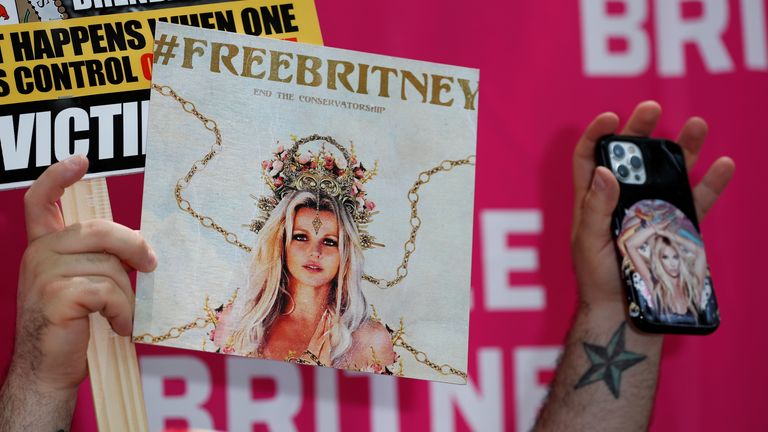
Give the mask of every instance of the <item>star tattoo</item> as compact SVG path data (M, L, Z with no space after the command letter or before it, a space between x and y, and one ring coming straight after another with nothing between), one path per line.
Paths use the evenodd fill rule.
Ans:
M590 367L573 388L578 389L592 383L600 381L604 381L615 398L619 399L619 392L621 377L621 373L625 370L646 359L646 356L625 350L625 335L626 321L617 328L606 347L587 343L583 343L586 354L591 363Z

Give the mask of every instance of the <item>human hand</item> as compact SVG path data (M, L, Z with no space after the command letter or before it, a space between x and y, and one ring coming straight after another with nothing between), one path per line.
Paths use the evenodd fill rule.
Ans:
M612 113L605 113L596 117L587 128L574 150L573 159L573 170L575 194L571 248L582 304L593 305L608 302L623 302L623 292L614 244L610 229L610 219L619 199L619 184L610 170L604 167L596 167L594 156L596 141L602 136L615 133L619 124L619 117ZM692 190L698 217L700 221L716 201L732 177L734 170L734 163L729 157L721 157L712 164L700 182ZM689 172L696 161L707 133L707 125L701 118L692 117L684 125L676 141L682 147ZM650 136L661 114L661 107L655 102L649 101L638 104L621 134L625 135Z
M38 178L25 195L25 205L28 245L22 260L19 278L17 328L14 354L10 373L21 374L29 386L36 386L40 392L71 394L87 374L86 352L89 338L89 313L99 312L109 321L114 331L123 336L131 335L134 297L128 274L133 269L149 273L156 267L156 258L153 251L139 233L121 225L103 220L92 220L66 227L56 201L62 196L64 189L79 180L87 170L88 162L84 156L75 156L50 167Z

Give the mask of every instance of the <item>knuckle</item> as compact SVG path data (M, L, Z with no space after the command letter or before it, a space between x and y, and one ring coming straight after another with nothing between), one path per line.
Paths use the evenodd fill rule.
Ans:
M84 235L91 236L102 240L111 233L112 229L112 223L106 220L100 219L93 219L81 223L81 228Z
M44 302L57 296L66 289L68 284L65 280L59 279L56 279L40 284L39 293L40 296Z
M30 187L25 193L23 199L24 204L25 208L29 208L33 204L35 200L35 196L34 187Z
M103 298L110 288L110 281L106 278L91 278L80 276L72 278L72 282L70 285L71 292L77 299L84 298Z

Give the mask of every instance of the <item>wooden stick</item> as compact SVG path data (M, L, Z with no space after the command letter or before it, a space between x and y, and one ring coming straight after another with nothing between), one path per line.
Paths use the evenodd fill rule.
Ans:
M90 378L98 426L99 431L148 431L148 425L135 348L130 337L122 337L113 332L107 320L98 313L91 313L90 318L90 338L87 355ZM67 225L97 218L112 220L111 210L106 182L104 177L80 181L66 189L61 199L62 214Z

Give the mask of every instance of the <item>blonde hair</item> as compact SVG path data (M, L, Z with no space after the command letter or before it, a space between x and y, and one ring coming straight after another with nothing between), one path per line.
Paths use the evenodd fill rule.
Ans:
M293 191L284 196L274 209L259 233L251 264L248 287L243 296L244 302L235 315L237 319L231 338L232 347L236 353L245 354L258 350L281 311L289 303L288 284L289 275L285 263L285 250L292 238L294 216L300 208L309 207L334 213L339 228L338 243L340 258L339 269L328 298L328 307L338 318L338 322L331 332L331 360L339 359L349 348L352 340L351 335L369 316L369 308L361 288L363 269L363 255L356 226L349 215L335 200L321 195L319 206L315 194L308 192Z
M675 313L669 306L674 296L675 286L675 282L673 277L669 275L662 265L660 257L664 248L669 247L677 253L680 261L679 272L678 278L682 283L686 300L686 305L687 311L692 313L694 317L698 319L700 299L700 294L698 289L700 282L696 276L692 274L690 270L691 264L687 262L679 247L667 237L662 235L656 235L653 240L650 251L650 266L652 277L655 279L652 287L654 300L662 313Z

